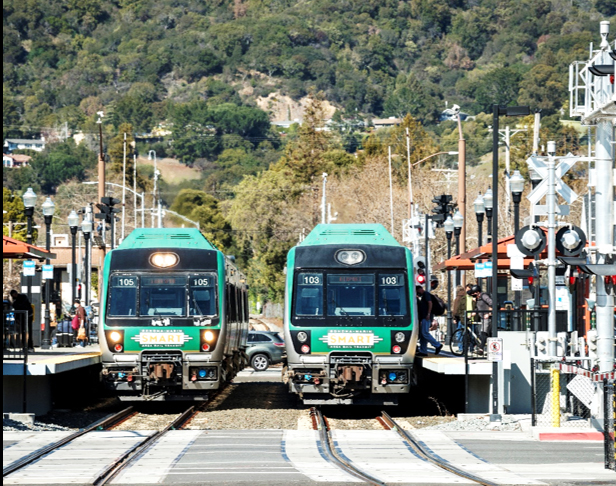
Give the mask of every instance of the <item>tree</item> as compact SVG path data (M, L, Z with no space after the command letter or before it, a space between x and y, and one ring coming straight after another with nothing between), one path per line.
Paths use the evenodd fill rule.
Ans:
M5 187L3 189L3 235L9 236L9 222L18 223L14 225L12 232L12 237L25 242L27 233L26 218L24 211L24 206L22 198ZM36 241L36 234L37 230L33 228L33 241Z
M222 214L218 206L218 201L212 196L202 191L190 189L184 189L179 192L170 209L192 220L199 222L201 231L206 237L210 241L218 247L222 249L228 248L232 243L232 239L231 227Z

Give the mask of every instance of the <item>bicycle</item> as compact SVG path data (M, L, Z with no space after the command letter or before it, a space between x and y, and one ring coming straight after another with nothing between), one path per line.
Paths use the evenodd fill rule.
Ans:
M468 325L457 328L450 338L449 345L451 353L457 356L464 356L469 350L472 354L474 349L481 350L481 341L478 335L472 330L472 324L466 324ZM482 351L477 353L477 354L481 354L484 352Z

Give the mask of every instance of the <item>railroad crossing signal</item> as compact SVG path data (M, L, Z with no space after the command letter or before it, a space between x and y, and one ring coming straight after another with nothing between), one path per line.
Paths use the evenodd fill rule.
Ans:
M100 213L95 213L95 218L103 220L107 223L112 223L113 219L113 215L122 211L122 208L114 207L116 204L120 204L121 202L119 199L111 197L101 197L101 203L97 203L96 206L100 211Z

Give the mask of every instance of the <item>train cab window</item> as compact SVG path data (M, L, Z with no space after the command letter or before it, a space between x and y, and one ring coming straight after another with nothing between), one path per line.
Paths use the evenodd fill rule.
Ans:
M138 277L132 276L113 276L111 279L111 284L109 292L109 305L107 314L111 317L135 317L137 313L137 301Z
M162 276L158 277L141 277L140 307L140 316L186 316L186 277L172 276Z
M405 316L408 314L407 307L406 289L404 275L402 274L381 274L378 276L379 290L379 315L384 316Z
M327 300L328 316L375 316L375 275L371 274L331 274L327 276Z
M196 276L191 276L189 280L189 312L191 316L213 316L217 315L216 304L216 277L212 275L200 275Z
M300 273L297 277L297 284L295 308L295 316L323 316L323 275L319 273Z

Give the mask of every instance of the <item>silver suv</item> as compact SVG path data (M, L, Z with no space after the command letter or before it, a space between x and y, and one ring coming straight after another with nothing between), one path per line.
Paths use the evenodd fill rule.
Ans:
M250 331L248 337L247 348L246 352L250 361L251 367L257 372L267 370L270 364L277 364L282 362L286 352L284 340L280 333L269 331Z

